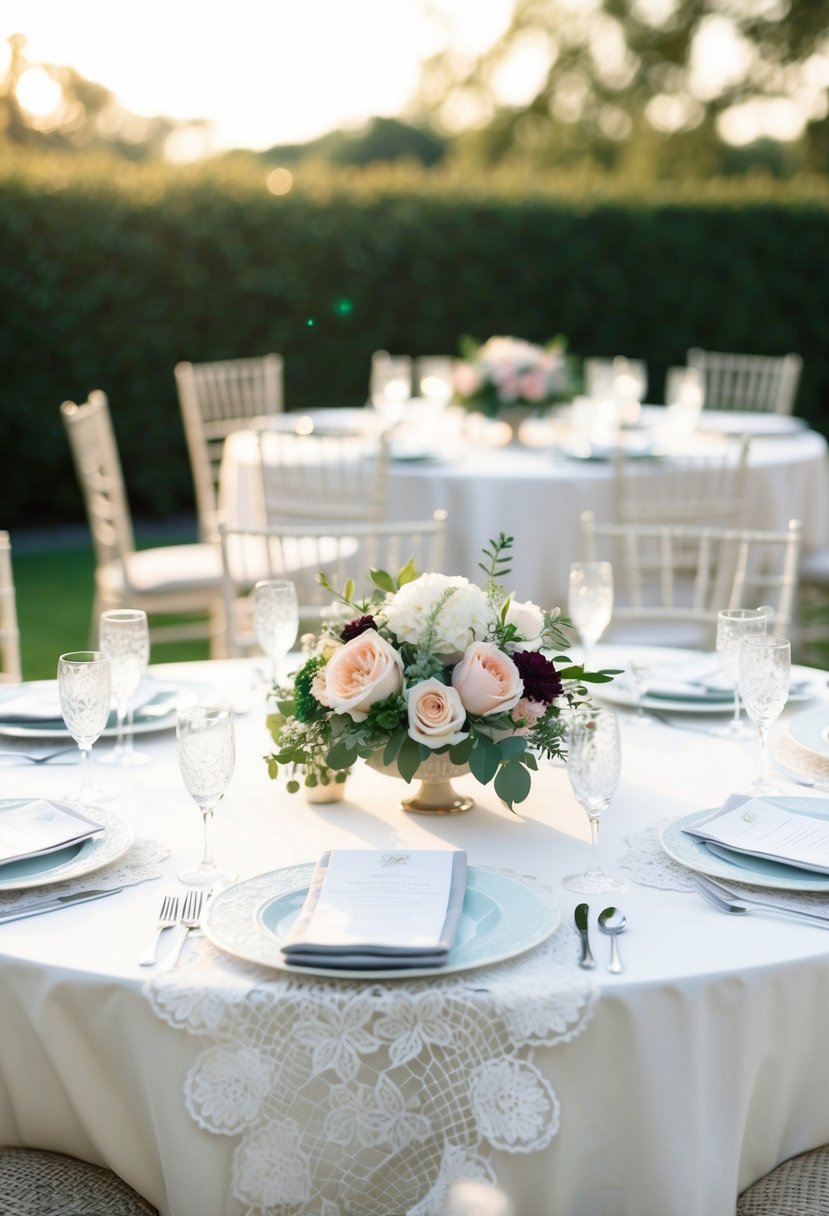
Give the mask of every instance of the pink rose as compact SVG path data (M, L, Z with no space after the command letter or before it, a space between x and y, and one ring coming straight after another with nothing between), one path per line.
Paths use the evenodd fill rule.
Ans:
M524 734L535 725L547 710L547 704L523 696L512 709L511 718L520 727L515 733Z
M407 691L408 735L417 742L433 748L456 744L467 738L468 733L461 730L466 717L466 712L457 691L434 678L429 678L411 687Z
M467 711L478 716L487 716L511 709L523 695L523 682L513 661L492 643L476 642L467 647L462 659L454 669L452 675L452 683Z
M374 630L368 630L335 650L325 669L326 692L329 706L336 712L350 715L356 722L365 720L371 705L403 690L403 666L399 654Z
M481 378L477 370L469 364L461 364L455 369L454 378L454 386L457 392L462 396L471 396L481 387Z

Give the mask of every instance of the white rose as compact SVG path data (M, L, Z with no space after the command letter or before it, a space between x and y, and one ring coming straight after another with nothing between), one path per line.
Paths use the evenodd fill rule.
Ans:
M469 733L461 730L466 717L466 712L456 690L445 685L435 678L430 678L410 687L407 692L408 734L414 740L431 748L437 748L458 743L467 738Z
M544 614L542 608L530 601L523 602L511 600L507 614L506 622L515 626L518 631L522 636L523 641L513 643L513 649L523 651L540 649L542 644L541 634L544 626Z
M325 669L325 689L330 707L336 712L350 715L356 722L367 719L369 709L373 704L401 691L403 684L403 667L401 658L391 645L374 630L369 629L335 650Z

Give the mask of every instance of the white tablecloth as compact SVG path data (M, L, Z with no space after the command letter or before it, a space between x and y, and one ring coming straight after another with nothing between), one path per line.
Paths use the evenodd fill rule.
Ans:
M547 450L518 446L490 447L469 443L450 459L393 459L389 487L388 517L393 521L427 518L439 507L448 511L445 570L476 580L482 550L489 540L503 531L515 538L511 580L521 597L547 606L566 605L569 565L583 557L579 526L580 512L590 508L600 520L613 518L612 472L610 462L568 459ZM744 527L784 531L791 518L803 520L803 552L829 544L829 458L824 437L805 428L789 434L753 437L747 474ZM262 525L262 515L257 446L252 432L236 432L226 442L221 474L220 507L230 521L244 525ZM719 444L723 437L715 435L710 442Z
M663 1216L731 1216L737 1192L780 1160L829 1140L829 1054L824 1049L829 1001L829 932L769 916L725 917L691 894L629 883L629 890L614 900L628 913L630 926L621 941L626 970L620 977L606 973L607 942L592 929L600 993L588 1026L572 1041L534 1048L531 1059L560 1102L560 1128L541 1152L492 1152L493 1169L520 1216ZM184 1094L207 1042L157 1016L136 961L146 944L164 892L176 888L175 873L200 852L200 821L177 773L170 733L139 738L153 762L126 775L100 768L102 778L121 787L116 807L144 835L171 849L163 880L131 887L103 901L0 927L3 984L0 988L0 1141L43 1146L109 1164L169 1216L221 1216L246 1210L232 1200L238 1128L223 1136L202 1128L188 1115ZM315 859L328 847L464 847L471 863L530 876L551 888L562 912L561 941L570 936L574 897L559 886L562 875L585 866L588 849L587 820L572 798L564 767L544 766L527 801L512 815L468 776L456 783L478 798L473 812L449 818L410 816L398 809L395 783L363 766L349 778L347 802L314 808L267 778L263 757L269 746L249 661L167 667L164 674L204 683L208 700L220 690L238 706L257 702L237 718L238 766L215 824L217 857L244 877ZM692 810L715 806L755 775L756 749L676 727L635 728L625 722L622 784L601 828L605 865L618 870L627 836ZM75 768L22 765L2 768L4 796L59 795L77 779ZM816 688L829 718L826 673L816 674ZM313 1212L340 1213L336 1195ZM185 946L184 974L202 948ZM20 750L20 741L4 740L0 750ZM608 899L591 897L593 915ZM392 1216L367 1207L360 1216ZM601 662L619 658L599 647ZM485 990L486 971L473 973Z

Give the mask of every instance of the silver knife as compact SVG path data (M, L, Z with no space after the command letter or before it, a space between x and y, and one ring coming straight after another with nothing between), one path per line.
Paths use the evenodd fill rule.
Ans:
M107 889L90 889L50 898L30 905L25 908L9 912L0 912L0 924L6 923L94 900L118 893L122 888L111 888Z
M585 903L579 903L575 909L575 923L581 938L582 950L582 957L580 961L580 967L587 969L595 968L595 962L589 945L588 924L589 906Z

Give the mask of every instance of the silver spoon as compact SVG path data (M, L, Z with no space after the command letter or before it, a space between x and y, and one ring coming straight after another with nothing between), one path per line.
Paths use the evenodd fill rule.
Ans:
M608 970L615 974L621 973L623 969L617 943L617 935L625 930L627 923L627 917L618 909L612 906L603 910L598 917L599 926L601 931L609 935L611 939L611 956Z

